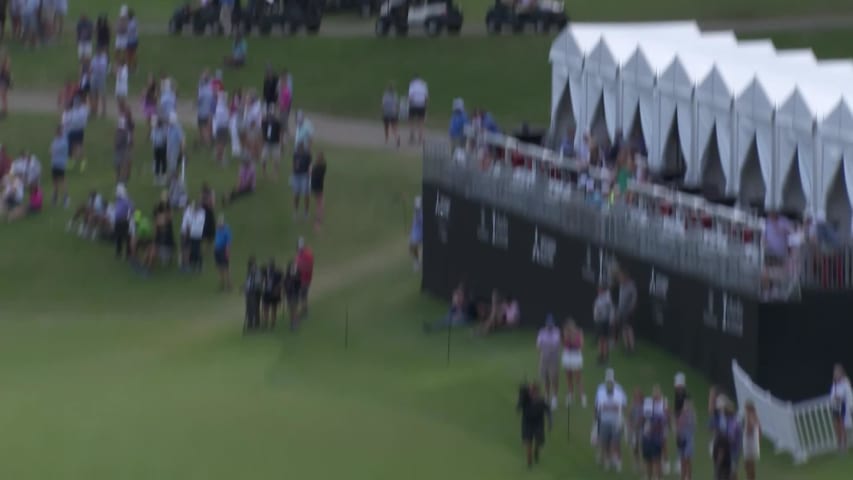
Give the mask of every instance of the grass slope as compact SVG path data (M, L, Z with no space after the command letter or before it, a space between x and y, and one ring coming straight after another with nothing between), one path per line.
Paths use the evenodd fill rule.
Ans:
M532 331L478 339L462 331L453 336L451 364L446 364L446 336L423 336L419 325L440 315L444 306L418 294L418 282L405 259L401 196L408 200L418 188L417 160L383 153L328 149L330 225L318 236L289 220L288 195L283 183L262 182L260 193L226 212L236 236L235 269L239 279L247 253L287 255L297 234L307 233L319 259L311 315L302 332L241 338L241 297L216 294L212 271L198 278L165 272L143 280L113 258L109 248L63 233L67 211L53 209L18 224L0 226L0 271L12 273L0 278L0 376L4 379L0 397L0 478L143 479L314 478L383 479L490 478L498 480L574 478L588 480L636 477L630 474L604 476L596 467L588 444L591 410L573 409L569 441L566 411L560 411L541 467L529 475L523 467L513 406L516 383L535 372ZM666 356L644 347L638 359L615 358L619 379L627 389L659 382L666 387L679 365ZM101 121L88 131L91 170L70 176L77 201L91 187L106 188L111 184L108 143L111 126ZM850 461L828 457L796 469L767 450L761 468L763 478L834 480L848 479ZM18 116L0 124L0 136L14 148L30 146L42 153L54 121L41 117ZM193 191L204 177L221 190L233 181L233 167L224 172L205 163L205 155L191 158ZM140 204L151 204L157 192L143 175L135 177L130 191ZM697 440L697 479L709 478L704 434ZM701 409L708 388L697 373L686 372ZM590 366L585 383L590 391L604 372ZM135 158L148 162L144 146L138 146ZM349 319L348 349L344 342L344 324Z

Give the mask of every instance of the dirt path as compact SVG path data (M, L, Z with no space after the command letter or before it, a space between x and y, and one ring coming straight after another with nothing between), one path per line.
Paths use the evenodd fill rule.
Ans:
M394 147L390 147L385 144L383 128L379 121L373 122L360 119L349 118L306 112L307 117L313 122L316 137L321 143L342 147L355 148L399 150ZM9 94L9 105L11 120L16 112L21 112L59 115L55 93L34 91L11 90ZM179 103L177 110L182 122L186 124L195 126L195 112L193 103L184 101ZM398 151L410 155L416 155L420 153L420 147L405 145ZM135 107L134 118L142 118L141 103L138 99L133 99L129 102ZM108 113L114 114L114 105L108 105ZM430 132L430 136L439 135L435 132Z
M738 33L743 33L824 31L839 29L853 28L853 14L830 15L826 14L794 17L778 17L747 19L733 19L703 20L699 21L700 27L704 30L732 30ZM322 37L339 38L368 37L375 36L373 19L362 21L344 21L331 19L324 21L318 34ZM460 35L474 37L487 35L484 18L467 18ZM140 31L146 35L166 35L168 31L165 20L162 24L150 23L141 26ZM414 29L410 31L410 36L419 37L425 36L422 31ZM275 31L271 34L271 38L283 38L282 32ZM186 31L184 36L191 36Z

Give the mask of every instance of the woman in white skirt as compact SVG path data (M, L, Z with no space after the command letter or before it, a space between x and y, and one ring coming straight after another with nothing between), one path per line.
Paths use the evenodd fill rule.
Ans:
M572 319L569 319L564 327L563 344L564 342L561 362L562 366L566 373L567 385L567 393L566 402L567 406L571 405L575 389L579 391L581 398L582 407L586 408L587 400L582 381L583 357L583 333Z
M746 476L747 480L756 480L756 465L760 457L760 434L761 428L755 406L752 401L747 401L745 405L742 448L742 456L744 461Z

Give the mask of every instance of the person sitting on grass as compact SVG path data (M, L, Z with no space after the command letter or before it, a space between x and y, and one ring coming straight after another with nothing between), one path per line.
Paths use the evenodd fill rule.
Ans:
M78 208L67 224L67 230L72 231L77 223L77 234L82 237L89 236L93 239L95 239L104 232L109 232L111 227L107 217L107 206L102 195L93 189L90 193L85 203Z
M20 217L26 208L24 204L24 182L18 175L12 174L4 178L2 193L2 205L0 205L0 219L5 219L9 221Z
M247 42L241 33L237 33L235 36L234 42L232 46L231 54L223 59L226 67L238 68L242 67L246 64L247 54Z
M237 186L228 194L223 196L223 204L227 204L231 203L237 199L252 193L255 189L256 185L256 174L254 164L248 157L244 157L242 161L239 169Z
M11 172L21 178L25 185L25 187L29 187L34 184L39 183L42 171L40 162L35 155L28 151L23 151L21 155L12 163Z
M464 284L460 283L454 291L452 295L450 309L447 315L443 317L433 324L426 323L423 330L427 333L443 328L449 328L455 326L464 326L468 322L466 297Z
M147 274L153 267L157 252L156 246L154 242L154 234L151 220L143 215L142 210L136 210L133 215L131 226L131 245L132 259L131 263L134 269L137 269L140 273Z

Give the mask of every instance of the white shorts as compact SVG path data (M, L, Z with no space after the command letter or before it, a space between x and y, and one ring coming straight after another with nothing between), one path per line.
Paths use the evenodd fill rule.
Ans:
M118 50L123 50L127 48L127 37L126 35L122 35L120 36L116 36L115 43L115 48Z
M93 53L93 49L92 42L90 41L88 42L82 42L78 43L78 48L77 50L78 54L78 58L82 59L83 58L91 58Z
M128 90L126 86L122 87L117 87L115 93L116 97L119 98L127 98L128 96Z
M565 370L572 371L580 371L583 367L583 354L579 351L574 351L564 350L562 354L561 361L562 365Z

